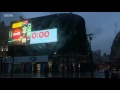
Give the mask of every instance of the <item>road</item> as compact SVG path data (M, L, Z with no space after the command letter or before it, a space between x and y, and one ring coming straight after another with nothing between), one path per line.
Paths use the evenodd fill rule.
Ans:
M13 78L46 78L44 73L15 73L14 75L13 73ZM91 72L86 72L82 73L71 73L67 74L67 72L64 76L64 78L91 78ZM95 71L94 74L94 78L105 78L104 71L105 70L101 70L99 71ZM48 73L48 78L63 78L63 73L57 73L51 74L53 73ZM4 74L0 77L3 78L10 78L10 74ZM120 75L120 72L114 72L117 73ZM109 75L111 76L111 72L112 73L111 71Z

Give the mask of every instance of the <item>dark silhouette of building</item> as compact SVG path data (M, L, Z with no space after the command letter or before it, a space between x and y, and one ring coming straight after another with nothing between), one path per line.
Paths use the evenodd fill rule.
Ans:
M88 52L90 52L88 48L89 44L87 38L85 25L85 21L84 18L78 15L70 13L64 13L60 14L56 14L40 17L33 18L27 19L31 22L32 26L32 30L36 31L39 30L43 30L57 28L57 37L58 41L57 42L45 43L35 44L31 45L19 46L20 45L14 46L14 56L26 56L43 55L49 55L49 61L52 61L52 68L51 66L53 72L63 71L63 70L64 69L64 71L73 71L79 72L80 70L80 64L84 63L84 68L85 67L87 67L90 69L88 66L89 61L90 62L88 58ZM11 55L12 49L10 45L9 48L9 55ZM82 66L83 68L83 65L81 65ZM62 67L64 66L64 68L63 68ZM71 67L70 69L68 68ZM12 21L11 23L13 23ZM88 64L85 64L86 63Z
M1 21L0 24L0 75L3 70L3 66L6 66L4 65L3 64L3 57L7 57L6 56L7 52L6 54L7 49L6 51L8 39L8 35L10 27L10 26L5 25L4 21Z
M110 59L113 60L119 60L120 58L120 32L118 32L113 42L111 49Z
M57 35L58 33L58 40L57 42L49 43L38 44L23 46L16 46L17 50L16 48L17 51L15 51L16 56L30 55L39 54L37 55L47 54L51 54L55 52L60 53L70 53L68 52L79 53L81 55L87 55L87 39L86 35L85 22L83 18L81 16L69 13L65 13L57 15L57 14L40 17L34 18L29 19L30 22L31 20L32 26L32 30L42 30L56 28L58 29Z
M111 52L109 58L110 56L110 60L109 63L110 61L109 66L112 71L113 66L114 67L117 67L117 65L120 65L120 30L116 35L113 41L111 48ZM112 77L112 76L111 75L111 77Z

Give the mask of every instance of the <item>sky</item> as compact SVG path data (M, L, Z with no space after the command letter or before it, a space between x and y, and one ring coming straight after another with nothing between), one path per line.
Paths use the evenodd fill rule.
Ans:
M85 22L87 34L93 34L92 38L91 45L93 51L100 49L103 55L105 53L110 54L111 50L112 43L114 39L116 34L115 31L116 29L116 32L120 31L120 13L118 12L73 12L73 14L76 14L82 16L85 20ZM1 20L4 21L5 21L6 25L9 25L11 21L19 20L19 16L22 16L27 19L28 18L30 18L42 16L53 14L60 13L70 13L68 12L2 12L1 15ZM5 14L10 14L14 16L9 17L5 17ZM115 26L115 22L117 26L116 28Z

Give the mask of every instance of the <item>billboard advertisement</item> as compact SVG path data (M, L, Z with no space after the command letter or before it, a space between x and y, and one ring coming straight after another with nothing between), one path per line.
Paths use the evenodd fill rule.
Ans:
M15 22L11 24L11 30L9 32L9 42L8 40L9 45L27 45L31 44L44 43L57 42L57 28L52 29L38 30L34 30L32 27L32 23L29 22L29 20L22 20L24 21Z
M55 29L41 30L37 31L33 31L31 32L30 43L31 44L44 43L57 42L57 30L55 27Z
M8 43L11 44L20 45L23 44L21 45L25 44L29 44L30 43L30 39L31 27L32 27L30 22L29 24L28 21L28 20L23 21L17 22L12 24L11 29L9 32L9 39Z

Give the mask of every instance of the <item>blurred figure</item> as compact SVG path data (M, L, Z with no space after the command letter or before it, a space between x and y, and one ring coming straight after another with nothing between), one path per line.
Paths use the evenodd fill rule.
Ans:
M44 73L45 71L45 76L47 79L48 75L49 69L47 64L45 67Z
M105 71L104 69L105 78L109 78L109 71L108 64L109 63L105 62Z

